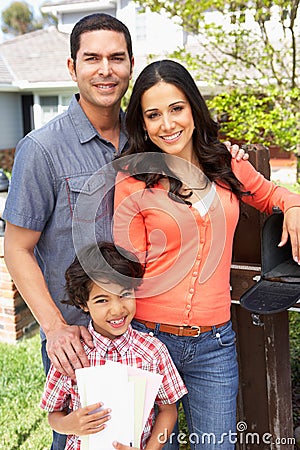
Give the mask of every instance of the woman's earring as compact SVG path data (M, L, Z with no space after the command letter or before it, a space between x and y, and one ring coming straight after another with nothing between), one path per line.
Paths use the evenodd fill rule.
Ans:
M148 139L148 135L147 130L144 130L144 140L147 141Z

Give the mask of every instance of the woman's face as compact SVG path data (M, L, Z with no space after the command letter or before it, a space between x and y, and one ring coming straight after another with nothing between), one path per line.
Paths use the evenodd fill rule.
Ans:
M175 85L161 81L145 91L141 98L141 104L145 131L147 130L150 140L160 148L165 153L181 157L189 161L193 161L193 142L192 137L194 129L194 122L192 114L191 106L184 93L179 89Z

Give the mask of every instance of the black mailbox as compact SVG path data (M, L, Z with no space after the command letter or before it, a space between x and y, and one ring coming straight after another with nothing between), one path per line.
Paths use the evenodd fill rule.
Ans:
M261 270L261 279L241 296L240 302L243 307L254 313L261 314L269 314L282 311L294 305L300 298L300 266L293 260L290 241L282 247L278 247L281 237L283 221L283 215L281 211L268 217L265 222L262 229L261 252L262 257Z

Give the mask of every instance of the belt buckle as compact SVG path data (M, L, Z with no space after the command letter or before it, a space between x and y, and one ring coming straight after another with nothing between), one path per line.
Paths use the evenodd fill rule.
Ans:
M201 327L199 326L191 326L191 329L197 330L197 334L194 336L192 337L199 337L199 336L201 333Z

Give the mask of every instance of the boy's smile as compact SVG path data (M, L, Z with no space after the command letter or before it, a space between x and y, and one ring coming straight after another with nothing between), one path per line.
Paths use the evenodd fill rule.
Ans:
M106 337L113 339L123 334L127 331L129 325L134 316L136 309L134 290L126 288L115 283L101 281L97 284L93 282L89 297L87 306L84 310L90 313L95 331Z

